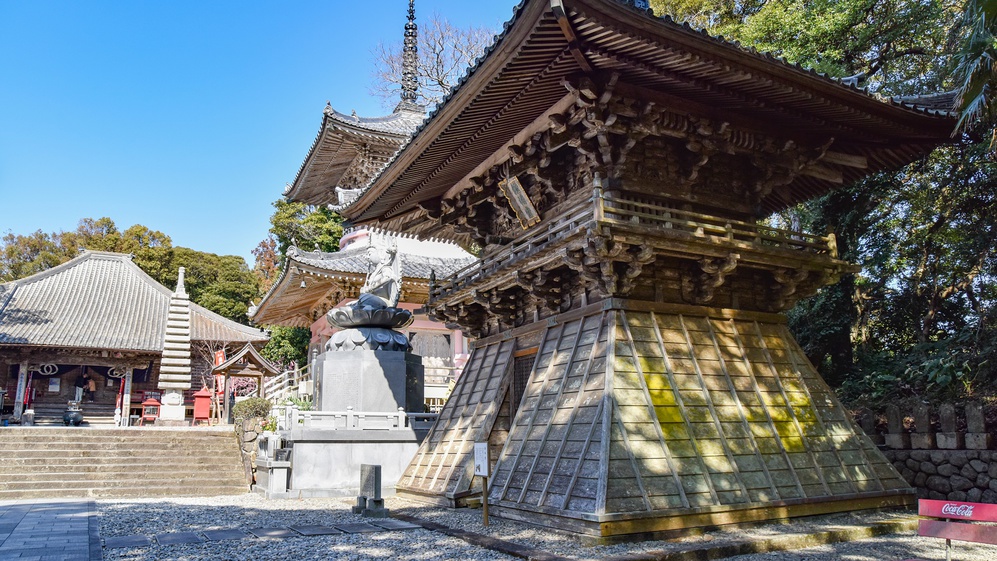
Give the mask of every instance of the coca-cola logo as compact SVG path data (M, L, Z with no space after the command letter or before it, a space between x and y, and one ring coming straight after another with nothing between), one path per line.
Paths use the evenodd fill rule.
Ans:
M945 515L964 517L971 517L975 506L964 504L947 503L942 507L941 512Z

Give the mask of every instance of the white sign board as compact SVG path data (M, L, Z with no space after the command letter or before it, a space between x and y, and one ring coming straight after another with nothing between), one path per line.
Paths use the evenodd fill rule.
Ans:
M474 476L490 477L489 476L488 442L474 443Z

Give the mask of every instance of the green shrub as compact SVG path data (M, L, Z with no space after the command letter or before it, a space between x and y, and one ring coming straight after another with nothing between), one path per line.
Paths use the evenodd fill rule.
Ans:
M269 416L273 404L267 399L260 397L251 397L235 404L232 409L233 420L236 424L240 424L244 420L252 418L265 418Z

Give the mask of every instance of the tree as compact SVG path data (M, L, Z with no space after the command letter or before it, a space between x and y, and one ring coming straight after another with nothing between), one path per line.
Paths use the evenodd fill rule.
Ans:
M956 68L955 72L958 82L956 105L959 115L957 130L967 130L977 122L982 122L990 127L991 149L997 149L997 130L993 126L997 120L997 106L994 102L994 90L997 86L997 0L967 0L964 14L964 23L968 30L962 46L955 58Z
M338 250L339 240L343 232L341 216L326 207L316 207L297 202L292 202L281 199L274 202L275 211L271 218L270 234L276 238L277 254L283 257L289 247L293 245L305 251L317 250L331 252ZM261 266L259 260L261 256L265 259L269 257L266 253L257 256L257 264Z
M834 231L842 258L863 266L859 275L843 275L841 283L827 287L789 312L791 329L825 378L851 399L893 399L905 395L927 398L971 394L993 377L997 332L993 325L997 301L993 285L997 270L990 248L997 244L997 233L990 217L997 213L997 169L983 148L962 142L940 149L898 171L877 174L783 213L780 219L814 232ZM652 4L659 12L793 62L863 85L884 96L948 92L957 84L974 84L964 89L979 107L986 108L992 74L970 74L967 69L993 71L991 0L971 0L965 20L958 0L789 0L773 1L657 0ZM952 76L953 60L960 64L960 74ZM958 56L960 37L968 38Z
M458 28L437 14L433 14L419 29L417 75L419 87L417 104L433 107L446 97L469 68L493 40L494 32L483 27ZM399 102L403 68L403 46L401 42L390 44L379 43L373 51L374 67L370 91L374 95L383 99L386 105L392 107Z
M185 284L192 301L227 318L246 324L248 303L259 295L259 282L240 256L220 256L180 247L173 247L169 236L141 225L134 225L121 232L109 217L97 219L87 218L80 220L76 230L46 234L40 230L27 236L8 234L0 241L0 281L4 282L19 279L63 263L77 256L82 249L132 254L134 263L158 282L171 289L176 286L179 266L183 266L187 271Z
M271 337L267 344L261 351L261 355L276 364L290 369L295 364L304 365L308 363L308 348L311 337L310 329L293 327L273 326L270 330Z

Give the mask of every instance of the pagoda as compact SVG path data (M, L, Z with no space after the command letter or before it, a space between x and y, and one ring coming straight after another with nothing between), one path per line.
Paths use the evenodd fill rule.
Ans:
M340 212L355 224L375 224L419 236L435 236L481 247L479 264L434 284L428 305L438 317L477 337L469 362L438 420L396 487L401 494L455 506L482 489L471 464L474 442L490 442L492 463L487 494L495 515L598 537L662 535L727 524L912 504L912 489L855 424L789 332L783 311L855 267L839 259L833 234L796 232L770 227L763 218L881 170L894 169L923 156L948 138L954 122L949 112L920 99L885 100L849 85L615 0L523 0L494 44L381 173Z

